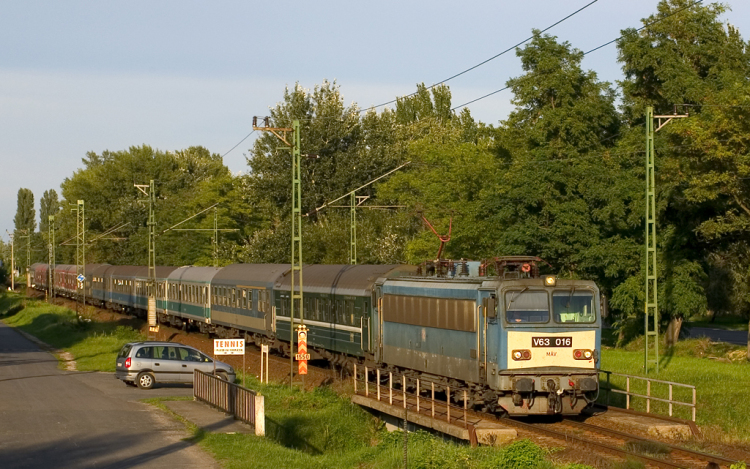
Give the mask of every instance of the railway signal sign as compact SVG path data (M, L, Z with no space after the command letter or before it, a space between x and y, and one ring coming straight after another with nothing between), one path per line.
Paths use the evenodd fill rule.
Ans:
M83 274L79 274L77 277L78 282L83 283L85 280L85 276Z
M307 351L307 329L305 325L301 325L297 327L298 339L298 353L295 355L295 359L299 362L298 367L298 373L301 375L307 375L307 362L310 358L310 355Z

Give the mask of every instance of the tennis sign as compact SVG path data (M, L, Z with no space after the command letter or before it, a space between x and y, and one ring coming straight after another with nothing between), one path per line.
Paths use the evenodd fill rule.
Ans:
M245 355L245 343L244 339L214 339L214 355Z

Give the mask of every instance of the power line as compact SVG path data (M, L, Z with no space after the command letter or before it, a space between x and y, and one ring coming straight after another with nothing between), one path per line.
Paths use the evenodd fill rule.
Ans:
M664 20L698 4L703 2L703 0L698 0L682 8L677 10L662 18L660 18L640 28L636 29L636 33L640 31ZM451 111L457 110L475 102L510 88L509 85L503 88L488 94L452 108ZM619 37L583 53L583 57L602 48L612 44L619 40L624 36L619 36Z
M552 24L518 43L487 59L466 69L436 83L426 88L427 91L437 86L467 73L511 51L567 20L597 2L599 0L594 0L589 3ZM360 110L359 113L360 113L390 104L397 102L400 99L408 98L417 94L416 92L376 105Z
M243 142L255 132L255 129L248 134L234 146L229 150L222 155L221 154L222 158L224 157L235 149Z

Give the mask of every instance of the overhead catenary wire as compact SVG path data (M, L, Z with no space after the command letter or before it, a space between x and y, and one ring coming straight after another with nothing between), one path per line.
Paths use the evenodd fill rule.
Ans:
M696 5L703 2L703 0L696 0L696 1L684 7L677 10L662 18L656 19L656 20L637 29L636 32L638 32L660 22ZM454 107L450 110L453 111L462 108L468 105L481 100L510 88L509 85L505 87L487 94L483 96ZM614 39L583 53L584 56L603 48L616 42L624 36L620 36Z
M599 0L594 0L554 23L512 46L498 53L493 56L455 74L447 78L433 84L426 88L428 90L445 83L453 79L463 75L492 61L522 45L549 30L560 24L594 4ZM397 102L400 99L408 98L417 94L417 91L398 98L360 110L359 113L363 112Z
M229 154L248 138L256 131L254 130L249 133L241 140L230 149L228 151L221 155L222 158Z

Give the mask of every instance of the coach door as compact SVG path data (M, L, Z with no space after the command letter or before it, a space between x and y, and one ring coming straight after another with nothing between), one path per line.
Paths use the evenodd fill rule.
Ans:
M373 334L376 340L374 351L376 355L375 358L376 361L382 361L383 357L383 307L382 284L375 287L374 303L372 309L375 314L374 321L375 333Z
M480 382L487 383L489 361L493 358L488 357L488 333L489 323L497 320L497 298L494 290L489 291L479 291L481 302L478 308L478 329L480 349L479 357L479 378Z

